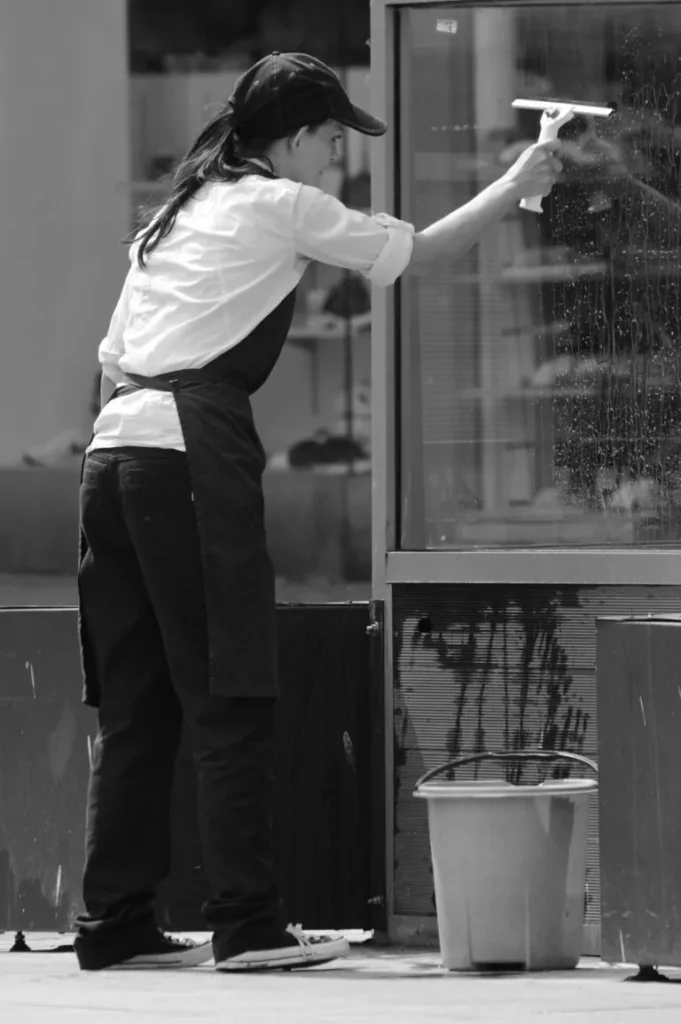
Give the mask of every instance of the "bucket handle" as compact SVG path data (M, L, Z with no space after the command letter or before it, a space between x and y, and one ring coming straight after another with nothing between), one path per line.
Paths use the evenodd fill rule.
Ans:
M429 771L422 776L416 783L415 787L416 791L423 785L444 772L467 764L486 759L507 761L512 760L546 760L551 761L562 759L585 765L598 774L598 766L596 762L581 755L567 752L538 749L536 750L527 750L500 752L487 751L458 758Z

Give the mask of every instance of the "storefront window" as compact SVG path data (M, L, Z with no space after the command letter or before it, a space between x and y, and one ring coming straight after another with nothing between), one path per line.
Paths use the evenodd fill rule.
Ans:
M418 8L401 11L398 55L400 123L398 186L400 215L420 229L468 200L495 178L538 133L539 113L512 109L514 97L557 99L616 106L615 114L603 119L578 117L563 130L565 171L540 216L517 209L465 257L424 276L406 275L399 290L401 548L677 545L681 537L681 19L677 4L567 4L547 6Z

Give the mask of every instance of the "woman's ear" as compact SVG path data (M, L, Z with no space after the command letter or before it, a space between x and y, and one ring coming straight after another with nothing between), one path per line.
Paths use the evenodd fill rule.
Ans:
M292 151L294 151L299 148L301 142L308 130L306 127L301 127L295 134L290 137L289 141L289 145Z

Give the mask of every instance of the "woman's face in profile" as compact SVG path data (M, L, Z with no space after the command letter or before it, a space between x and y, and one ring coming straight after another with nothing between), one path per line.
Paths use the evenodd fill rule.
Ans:
M328 121L315 130L303 129L294 138L291 143L291 166L288 176L304 184L319 187L324 173L340 159L343 136L343 129L337 121Z

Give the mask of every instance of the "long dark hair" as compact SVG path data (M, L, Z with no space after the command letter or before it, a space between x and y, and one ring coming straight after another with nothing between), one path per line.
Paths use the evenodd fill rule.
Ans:
M150 214L145 228L137 229L130 241L138 242L137 260L140 267L145 268L147 257L172 230L179 212L194 196L204 183L212 181L233 181L252 173L276 177L273 166L265 154L274 141L270 139L242 137L232 123L233 110L228 104L203 129L187 154L182 159L175 170L169 196L163 204Z

